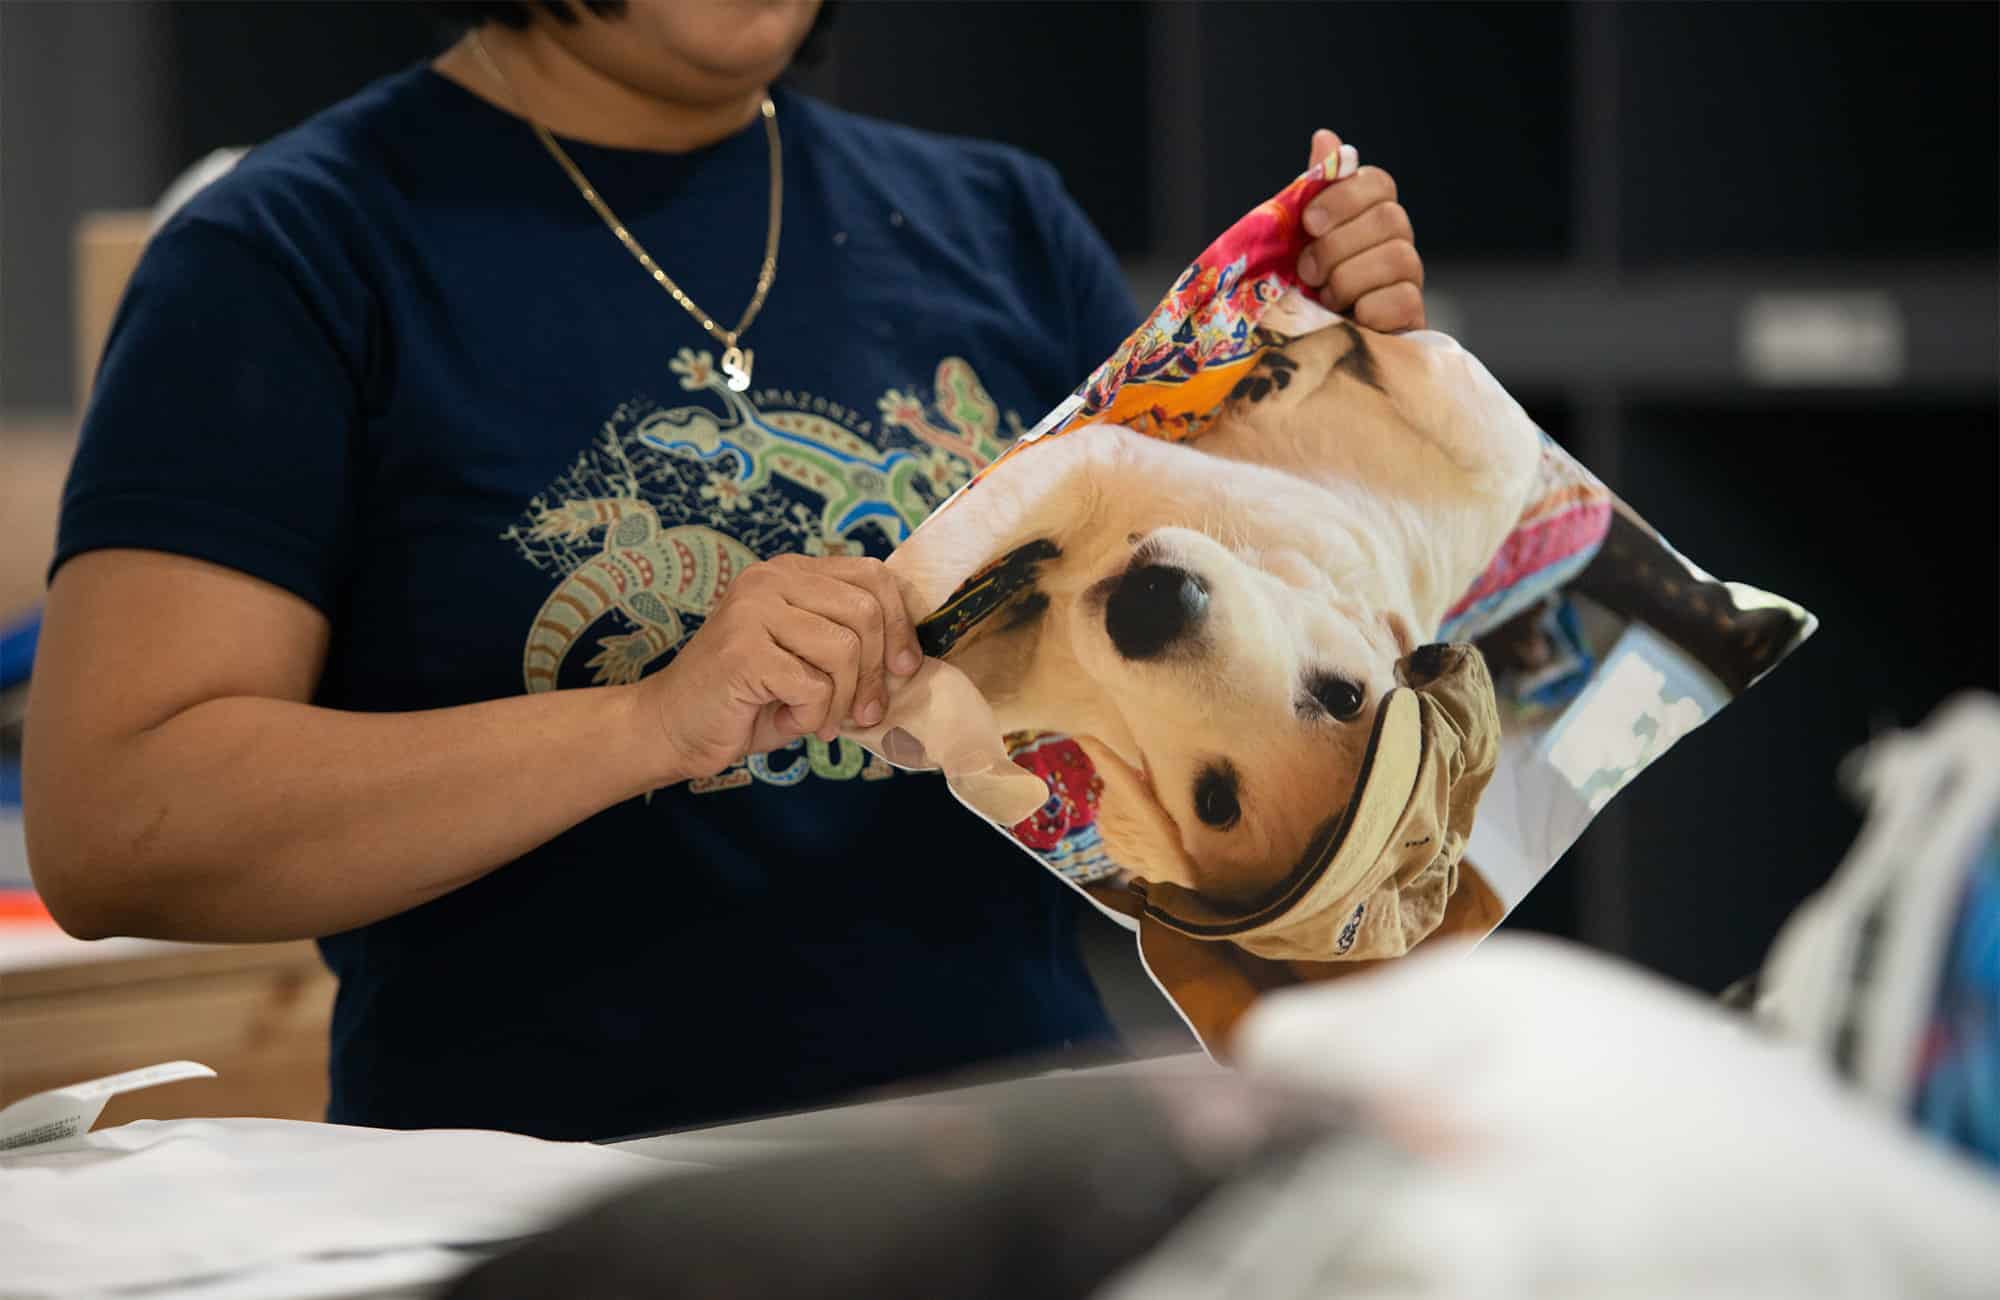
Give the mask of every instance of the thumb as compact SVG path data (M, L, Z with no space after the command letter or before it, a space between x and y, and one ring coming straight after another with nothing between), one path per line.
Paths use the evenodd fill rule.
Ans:
M1341 145L1341 140L1334 132L1326 128L1319 128L1313 132L1310 145L1308 170L1317 167L1328 158L1338 155Z
M1001 826L1012 826L1032 815L1049 797L1043 779L1011 762L997 718L979 690L962 671L939 660L927 659L917 674L902 684L892 685L889 711L877 726L845 733L892 763L908 768L941 770L954 793L973 810Z
M1013 763L1002 750L1000 759L987 767L954 775L947 773L947 785L962 802L985 819L1002 828L1011 828L1033 816L1049 799L1048 788L1041 778Z

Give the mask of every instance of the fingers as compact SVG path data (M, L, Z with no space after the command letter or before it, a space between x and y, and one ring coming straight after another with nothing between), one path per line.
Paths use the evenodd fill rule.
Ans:
M865 678L864 637L853 627L797 606L774 612L767 624L774 644L799 662L809 673L795 673L787 666L776 666L766 680L766 687L791 708L791 719L800 726L801 734L809 732L829 742L837 735L841 723L854 715L857 691ZM822 692L812 681L812 674L824 678L828 688Z
M881 720L888 706L888 673L906 677L922 666L923 657L901 583L881 562L855 557L813 558L786 555L754 566L733 582L729 596L735 622L752 635L752 645L770 644L822 676L829 686L823 695L800 681L781 688L775 679L752 687L758 699L778 699L787 706L767 721L831 741L845 722L871 728ZM783 672L784 666L773 662L758 671Z
M1355 322L1376 332L1391 333L1424 328L1428 322L1419 280L1415 283L1406 280L1371 291L1361 296L1346 313Z
M998 825L1011 826L1033 815L1050 797L1042 778L1014 763L1006 748L1003 732L987 700L963 672L939 660L930 660L897 699L892 721L879 735L863 735L856 738L900 766L941 769L952 792L977 813Z
M1413 245L1402 240L1373 247L1336 266L1319 293L1320 301L1331 310L1352 316L1359 324L1386 332L1423 323L1422 285L1425 271Z
M1424 267L1416 249L1413 228L1406 209L1398 202L1395 179L1377 167L1364 167L1342 184L1327 187L1308 207L1302 221L1313 240L1302 253L1297 267L1300 279L1319 291L1321 303L1369 328L1387 332L1421 327L1426 323L1423 303Z
M1371 165L1358 168L1353 175L1337 184L1327 186L1306 208L1301 220L1308 234L1316 238L1349 222L1370 208L1398 200L1396 181L1387 171Z
M767 644L756 663L745 665L746 673L755 678L755 688L765 701L759 712L759 721L774 724L787 741L805 734L823 734L838 688L833 676L819 669L796 653L773 640Z
M822 731L840 690L835 674L818 666L813 659L838 659L838 647L814 644L809 629L794 629L790 639L807 648L803 651L774 637L762 658L758 681L768 699L785 707L778 713L779 724L794 727L799 735ZM802 612L796 616L802 622L817 618Z
M861 639L859 679L853 701L853 713L836 716L835 723L849 719L863 726L872 726L883 716L888 704L887 672L906 678L922 665L923 657L899 580L879 561L844 557L795 563L784 591L788 602L853 630Z
M1049 799L1049 790L1041 778L1008 760L1003 757L979 769L947 777L948 788L976 813L990 822L1003 828L1015 826L1033 816Z
M830 720L834 725L850 720L863 726L873 726L886 710L888 701L884 661L884 617L876 596L863 588L837 581L804 584L786 594L792 612L811 616L805 621L774 622L773 629L779 642L836 678L838 711ZM797 628L796 639L787 633L787 627Z
M1342 179L1353 175L1358 166L1358 154L1353 146L1344 144L1335 132L1322 128L1314 132L1309 152L1308 173L1316 172L1327 180Z
M1320 128L1313 132L1310 144L1308 170L1320 166L1327 158L1337 155L1341 147L1340 137L1330 129Z
M883 660L890 671L905 677L914 674L922 665L923 657L916 629L910 615L903 582L881 561L843 556L825 562L831 574L872 594L880 607L883 636Z
M1386 201L1365 210L1350 220L1330 230L1308 245L1301 262L1301 276L1316 285L1323 283L1326 273L1377 247L1394 243L1409 244L1414 252L1414 233L1406 210L1398 202ZM1307 257L1315 264L1315 277L1304 277L1304 268Z
M765 753L782 748L808 733L793 715L790 706L774 701L763 705L758 711L753 722L749 740L742 751L744 755Z
M1406 242L1396 241L1371 248L1343 262L1332 271L1321 297L1336 310L1344 310L1370 293L1404 283L1420 288L1422 282L1423 268L1413 246Z

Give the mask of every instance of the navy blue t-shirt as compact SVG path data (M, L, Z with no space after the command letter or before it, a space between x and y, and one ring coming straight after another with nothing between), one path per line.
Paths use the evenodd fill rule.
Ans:
M523 124L425 67L390 77L253 152L169 221L148 247L114 325L64 503L56 564L93 547L144 547L216 561L299 594L331 620L331 651L315 702L358 712L418 710L636 676L662 667L741 564L786 552L885 554L925 513L1117 346L1138 317L1115 261L1046 165L1002 147L942 138L844 114L793 92L775 94L785 162L778 279L744 343L754 351L754 385L737 395L718 376L719 349L620 246ZM809 740L698 782L618 805L448 897L320 943L341 984L333 1022L331 1120L395 1127L472 1125L564 1138L606 1137L812 1103L842 1092L998 1056L1111 1036L1073 936L1077 902L1047 871L956 805L935 776L895 773L851 744ZM769 176L764 128L759 124L686 156L564 144L594 185L692 299L732 323L749 298L763 252Z

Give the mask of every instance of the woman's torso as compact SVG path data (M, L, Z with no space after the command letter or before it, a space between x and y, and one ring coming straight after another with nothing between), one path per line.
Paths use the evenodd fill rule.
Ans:
M1129 301L1076 285L1106 275L1101 244L1076 240L1046 207L1067 204L1045 170L1016 155L872 124L781 93L784 203L778 278L753 329L754 383L739 395L718 374L719 347L621 248L524 126L425 68L392 77L251 156L178 219L219 224L283 263L354 381L330 651L317 702L344 709L396 712L637 677L666 663L741 565L783 552L885 554L932 506L1067 390L1130 326ZM342 984L334 1028L333 1119L387 1125L469 1124L596 1137L791 1106L906 1075L1109 1032L1073 945L1074 903L1042 869L955 805L934 778L894 773L855 747L814 740L609 810L476 883L414 911L322 942ZM569 145L579 167L694 302L732 325L750 293L763 250L769 173L761 125L693 155L674 157Z

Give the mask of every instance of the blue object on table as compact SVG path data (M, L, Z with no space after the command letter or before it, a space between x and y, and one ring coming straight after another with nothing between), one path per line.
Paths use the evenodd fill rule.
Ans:
M1913 1108L1918 1124L1990 1164L2000 1165L2000 822L1996 824L1966 881L1930 1021L1921 1049Z
M38 610L11 626L0 630L0 690L10 689L28 679L37 643L40 625L40 614Z

